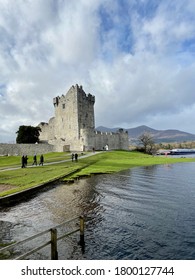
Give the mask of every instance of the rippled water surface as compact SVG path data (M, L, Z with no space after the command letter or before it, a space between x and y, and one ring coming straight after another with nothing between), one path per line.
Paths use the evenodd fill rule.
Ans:
M77 244L78 235L61 242L59 248L59 258L64 259L195 259L195 163L182 163L184 164L165 165L136 168L114 174L93 176L89 178L80 180L70 185L59 185L45 192L39 193L36 197L12 207L1 209L0 216L1 231L0 236L0 242L19 240L63 222L65 220L84 213L86 215L85 246L84 254ZM31 258L49 259L45 250Z

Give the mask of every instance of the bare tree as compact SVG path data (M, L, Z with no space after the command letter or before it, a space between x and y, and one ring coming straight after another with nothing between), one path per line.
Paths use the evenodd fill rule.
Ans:
M143 148L144 152L149 154L153 154L155 150L155 145L154 140L151 134L147 132L143 133L143 134L139 136L139 141L141 145Z

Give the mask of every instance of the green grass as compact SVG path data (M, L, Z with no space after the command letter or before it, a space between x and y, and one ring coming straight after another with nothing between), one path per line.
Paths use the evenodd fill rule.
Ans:
M100 173L109 173L116 172L134 167L145 166L160 164L172 164L180 162L188 162L195 161L195 158L173 158L153 156L137 152L115 151L111 152L106 152L102 153L90 158L83 159L81 160L83 164L87 164L87 166L82 168L80 171L65 178L64 180L68 180L73 179L77 177Z
M0 156L0 170L4 169L10 167L8 168L16 167L20 167L21 165L21 156ZM49 162L60 161L71 158L70 157L70 153L60 153L54 152L56 153L49 153L45 155L45 159L47 163ZM28 156L28 163L30 166L33 162L33 156ZM37 161L39 161L39 155L37 155Z
M137 152L117 151L110 151L94 154L93 156L81 159L79 158L78 162L62 162L51 165L47 165L28 168L19 168L15 170L0 171L0 184L5 184L14 186L14 188L0 193L0 197L10 194L42 184L43 184L60 177L64 177L64 181L68 181L73 180L78 177L87 176L91 174L110 173L119 171L139 166L145 166L159 164L171 164L179 162L186 162L195 161L195 158L172 158L151 156ZM52 162L61 161L65 159L70 158L70 154L58 153L45 154L45 162ZM4 157L0 159L0 170L4 168L4 169L14 165L19 166L17 162L21 157ZM32 157L29 157L29 162L33 163Z
M68 163L61 163L49 166L39 166L31 168L26 168L14 170L12 170L0 172L0 183L3 184L14 186L15 187L11 189L0 193L0 197L4 196L24 190L41 184L48 183L49 181L57 179L70 173L75 171L80 167L71 162L72 163L66 164Z

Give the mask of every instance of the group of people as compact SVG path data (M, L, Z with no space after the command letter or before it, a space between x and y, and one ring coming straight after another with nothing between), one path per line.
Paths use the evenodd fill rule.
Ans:
M27 167L28 162L28 158L27 155L23 155L21 159L22 166L20 167L24 168ZM76 163L78 160L78 154L76 153L72 153L71 157L72 159L72 163L75 159ZM36 167L38 163L37 162L37 156L35 153L33 157L33 161L32 165L36 165ZM43 167L44 159L43 154L41 154L40 157L39 165L42 165Z
M71 157L72 159L72 163L75 159L75 161L78 161L78 155L79 154L75 153L76 154L72 153Z
M21 159L22 166L20 167L24 168L27 167L28 162L28 158L27 155L23 155ZM37 156L36 153L33 157L33 164L31 165L36 165L37 167ZM41 153L39 165L42 165L43 167L44 159L44 158L42 154Z

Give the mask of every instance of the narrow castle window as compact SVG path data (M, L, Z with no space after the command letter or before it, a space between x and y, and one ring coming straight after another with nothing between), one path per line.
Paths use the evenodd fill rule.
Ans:
M65 104L62 104L62 108L65 109Z

